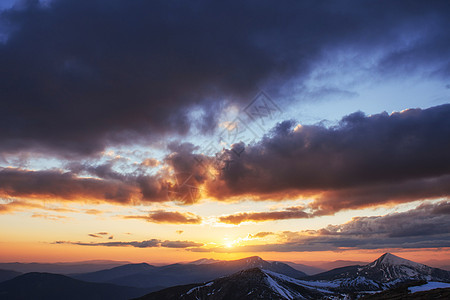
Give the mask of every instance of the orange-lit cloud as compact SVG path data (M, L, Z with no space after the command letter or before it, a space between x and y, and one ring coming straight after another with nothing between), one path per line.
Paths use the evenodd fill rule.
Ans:
M338 225L332 225L316 230L306 230L297 232L285 231L275 233L278 242L274 243L241 245L231 248L220 246L191 248L190 251L227 253L232 252L290 252L329 251L368 250L394 248L399 249L413 249L450 248L450 202L443 201L435 204L423 204L413 209L404 212L388 214L383 216L363 217L355 217L349 222Z
M237 225L238 224L249 221L254 222L259 222L279 220L292 219L309 218L313 215L304 211L304 207L292 207L282 211L258 212L249 212L239 213L231 215L219 217L219 222L224 223Z
M252 238L263 238L267 236L274 235L274 233L272 232L259 232L255 234L252 234L248 235Z
M170 201L183 204L195 204L204 197L218 202L244 199L282 201L286 199L310 197L313 201L303 210L260 213L249 212L221 217L220 222L236 224L246 221L261 221L312 217L326 214L331 215L341 210L366 208L380 205L446 197L450 194L450 168L447 160L450 149L448 122L450 118L450 105L442 105L423 110L419 109L407 110L400 113L366 116L361 113L355 113L343 118L337 126L328 128L321 125L296 126L295 121L286 121L279 124L261 142L251 145L233 144L230 149L223 149L218 157L198 154L199 147L189 143L171 143L167 146L170 153L163 159L164 167L154 175L145 175L139 172L124 174L114 169L115 160L96 165L82 164L69 164L70 171L51 170L35 171L10 168L0 169L0 196L13 199L50 199L64 201L108 202L126 205ZM153 222L200 223L200 217L189 217L174 213L166 214L161 212L144 217ZM236 155L236 148L245 149Z
M200 224L202 221L202 217L198 216L191 213L187 213L173 212L159 210L157 211L152 211L147 215L141 216L143 215L135 216L131 215L129 216L125 216L122 218L131 219L140 219L155 223L159 223L182 224Z
M38 214L39 213L35 213L30 217L35 218L41 218L49 220L53 220L54 221L68 219L68 217L59 215L49 214L44 213Z
M148 158L146 159L140 164L141 166L150 167L155 167L160 165L162 163L156 159L150 158Z
M0 196L5 198L22 199L40 199L66 201L109 202L119 204L131 204L141 201L152 201L157 202L168 201L167 194L167 183L160 181L156 178L151 176L143 176L137 177L130 181L123 179L107 179L87 178L79 177L70 172L65 172L57 170L37 171L24 170L13 168L0 168Z

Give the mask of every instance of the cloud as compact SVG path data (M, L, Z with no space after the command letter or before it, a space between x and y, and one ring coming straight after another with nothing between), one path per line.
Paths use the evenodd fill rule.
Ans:
M219 201L225 201L246 199L279 201L289 198L308 198L314 200L303 209L296 208L271 212L249 212L221 217L221 221L234 224L246 221L259 221L310 217L327 214L333 214L338 211L420 200L444 198L450 196L450 159L448 155L450 151L450 104L424 109L411 109L390 114L384 113L367 116L359 111L345 117L336 126L328 127L321 125L300 125L294 121L285 121L279 124L259 142L245 146L245 150L238 156L232 151L239 147L244 147L243 143L235 144L214 156L198 154L198 147L190 143L171 143L167 148L172 152L164 158L165 169L152 175L147 175L138 171L126 174L114 170L114 161L96 165L82 164L69 164L69 171L55 170L34 171L14 168L0 168L0 196L9 199L48 199L71 201L107 202L128 205L150 202L173 201L182 204L193 204L204 198ZM156 222L164 222L196 224L202 222L199 216L161 211L134 217ZM218 156L233 161L228 167L218 168Z
M315 199L309 207L319 214L325 213L330 214L343 209L354 209L376 205L446 197L450 194L449 178L450 174L450 139L450 104L424 109L411 109L389 115L385 113L367 116L359 112L344 117L337 126L327 127L320 125L301 126L294 121L286 121L279 124L259 142L253 145L248 145L239 157L231 153L230 149L223 150L233 158L233 163L229 167L222 170L218 180L208 182L206 187L209 196L222 200L247 196L257 199L281 200L286 198L307 197ZM277 219L294 214L287 212L272 212L257 214L243 214L235 220L256 217L261 219L270 218ZM308 217L299 211L297 217Z
M40 208L44 208L44 206L40 204L35 203L31 203L27 201L17 200L12 200L5 203L0 204L0 214L3 213L10 213L16 211L25 209Z
M266 86L276 94L283 85L290 81L300 82L310 74L325 55L353 49L366 59L374 60L372 68L380 74L424 70L442 76L449 75L450 44L446 38L449 25L449 9L446 1L434 1L432 5L419 1L393 1L379 5L355 0L337 4L332 2L291 2L287 6L265 1L252 2L232 1L221 2L197 1L193 4L165 1L135 1L117 0L112 6L108 0L83 1L73 0L55 0L44 7L30 0L19 9L3 11L0 16L6 30L2 27L0 47L0 63L3 71L0 76L0 151L9 152L33 150L61 156L90 155L98 153L108 146L143 141L151 142L165 135L185 135L193 127L203 132L211 131L217 123L217 116L226 102L245 103L259 86ZM193 110L199 113L192 117Z
M267 236L275 234L272 232L258 232L258 233L251 235L250 233L250 237L253 238L263 238Z
M425 203L405 212L393 213L381 216L357 217L346 223L338 225L332 225L316 230L309 230L296 232L286 231L276 233L279 243L238 246L232 248L220 247L201 247L188 249L189 251L204 252L273 252L333 251L339 251L363 249L378 249L395 248L402 249L441 248L450 247L450 201L443 201L436 203Z
M106 179L80 177L71 172L64 172L60 170L51 170L35 171L12 168L0 168L0 197L19 199L44 199L68 201L88 201L95 202L101 201L119 204L130 204L136 202L144 201L157 202L168 201L167 194L167 187L169 184L162 179L154 176L148 176L140 175L128 178L124 176L113 178L106 176Z
M203 245L204 244L190 241L169 241L167 240L161 243L161 247L174 248L185 248L194 247L198 247Z
M295 219L308 218L314 216L304 211L304 207L292 207L282 211L260 212L249 212L239 213L231 215L219 217L219 222L223 223L232 224L236 225L246 221L255 222L272 221L276 220Z
M161 164L161 162L156 159L150 158L145 159L140 165L142 166L149 167L155 167Z
M31 217L34 218L41 218L49 220L57 221L67 219L69 218L65 216L51 214L43 213L33 213Z
M88 236L96 238L102 238L106 235L108 235L108 233L106 232L100 232L96 233L92 233L88 234Z
M151 211L148 215L142 216L135 216L131 215L129 216L125 216L122 218L131 219L140 219L155 223L183 224L200 224L202 221L202 217L198 216L191 213L187 213L173 212L159 210L157 211Z
M53 242L56 244L67 244L85 246L95 246L116 247L125 247L148 248L160 247L173 248L180 248L199 247L203 245L202 243L193 242L189 241L163 241L156 239L152 239L150 240L140 241L120 242L122 241L112 242L88 243L82 242L60 241Z
M97 215L104 213L105 212L95 209L88 209L84 211L86 214Z
M30 201L24 200L12 200L8 199L4 203L0 203L0 213L12 213L18 211L36 209L55 212L78 212L77 210L64 207L53 206L51 205L38 203Z

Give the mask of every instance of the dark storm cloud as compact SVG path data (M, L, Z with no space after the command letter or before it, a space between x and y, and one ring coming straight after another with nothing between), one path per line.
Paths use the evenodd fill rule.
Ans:
M255 245L244 246L227 249L221 247L213 248L202 247L189 249L191 251L205 252L209 251L220 252L250 252L275 251L280 252L303 251L321 251L355 249L374 249L397 248L409 249L414 248L433 248L450 247L450 202L444 201L432 204L428 203L420 205L414 209L399 213L394 213L382 216L364 217L355 217L349 222L339 225L330 225L322 229L297 232L288 231L277 233L280 242L275 244Z
M320 125L299 126L293 121L282 122L258 143L247 146L238 159L230 149L225 149L224 154L234 157L233 163L217 172L217 158L196 154L197 147L188 143L169 145L170 154L164 158L165 169L153 175L147 175L139 170L126 174L116 171L114 160L98 165L74 164L68 165L69 173L58 170L32 171L10 168L0 168L0 196L13 199L37 198L42 199L109 201L114 203L131 204L146 202L173 201L184 204L196 203L202 196L223 201L248 197L258 200L282 200L288 198L308 197L315 199L303 210L298 208L281 211L252 213L248 212L222 217L222 221L235 224L245 221L259 221L310 217L319 215L332 214L343 209L355 209L383 204L449 197L450 191L450 104L426 109L412 109L389 115L385 113L369 116L357 113L344 117L337 126L327 127ZM190 217L161 213L143 217L153 221L167 220L189 222L201 222L197 216Z
M161 247L174 248L185 248L194 247L198 247L203 245L204 244L190 241L169 241L167 240L161 243Z
M0 41L0 151L13 152L19 150L50 151L59 155L90 155L103 150L105 146L143 140L150 141L165 134L185 134L194 126L205 132L214 128L223 100L247 102L261 85L277 95L276 86L309 75L323 55L348 49L360 53L376 54L381 57L374 67L384 73L426 68L429 72L448 76L450 51L448 34L449 22L449 7L447 1L347 1L343 2L289 1L282 4L266 1L228 1L222 2L200 1L178 2L171 1L81 0L54 0L44 8L35 1L29 1L19 9L2 12L1 21L7 29L7 38ZM195 109L199 117L193 119L188 116Z
M405 202L421 199L447 197L450 193L450 122L450 105L443 105L423 110L413 109L389 115L385 113L368 116L358 112L344 117L338 126L328 128L320 125L298 126L293 121L281 123L268 135L255 145L251 145L222 172L219 180L210 182L208 194L221 199L246 195L264 199L279 199L298 196L311 196L316 200L309 206L319 213L333 213L342 209L363 207L391 202Z
M129 219L141 219L149 222L158 223L181 224L200 224L202 221L202 217L189 213L171 212L158 210L160 211L155 211L151 212L147 215L138 215L134 216L132 215L128 216L124 216L124 218Z
M71 172L65 172L58 170L52 170L34 171L11 168L0 168L0 196L5 198L22 199L37 199L79 201L89 201L94 202L103 201L120 204L130 204L142 201L156 202L167 201L167 189L165 188L166 182L155 177L151 176L144 176L125 178L121 180L113 179L83 178Z
M95 246L116 247L125 247L148 248L160 247L171 248L180 248L199 247L203 245L202 243L198 243L190 241L163 241L156 239L149 240L142 241L120 242L111 242L89 243L81 242L61 241L57 241L53 244L68 244L84 246Z

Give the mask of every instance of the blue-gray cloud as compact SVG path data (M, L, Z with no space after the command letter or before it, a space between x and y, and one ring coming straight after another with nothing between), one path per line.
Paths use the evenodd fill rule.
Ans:
M323 54L349 49L363 56L367 53L382 56L374 64L374 71L382 74L425 69L448 79L449 70L450 44L448 36L450 10L447 1L347 1L343 2L289 1L281 4L268 1L236 1L214 2L201 0L185 2L135 0L54 0L44 7L37 1L30 0L16 9L1 12L0 20L3 39L0 43L0 151L35 150L65 156L95 154L108 146L144 140L151 141L162 135L185 135L193 126L204 132L213 130L224 99L236 102L247 101L261 85L277 94L277 86L295 79L299 82L313 70ZM192 119L189 114L193 107L200 111L200 116Z

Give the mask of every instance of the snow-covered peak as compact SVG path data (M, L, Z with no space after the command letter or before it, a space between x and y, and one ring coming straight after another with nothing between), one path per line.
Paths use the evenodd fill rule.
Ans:
M254 256L246 258L247 260L252 261L263 261L263 259L261 257L257 256Z
M220 260L211 259L207 258L203 258L195 261L190 262L189 264L201 265L206 264L210 264L218 262L220 262Z
M398 266L403 265L415 268L420 268L424 267L424 265L399 257L390 253L386 253L369 265L370 267L374 267L382 265L393 266Z
M253 256L244 259L247 266L252 267L260 267L264 266L261 264L266 263L263 259L257 256Z

